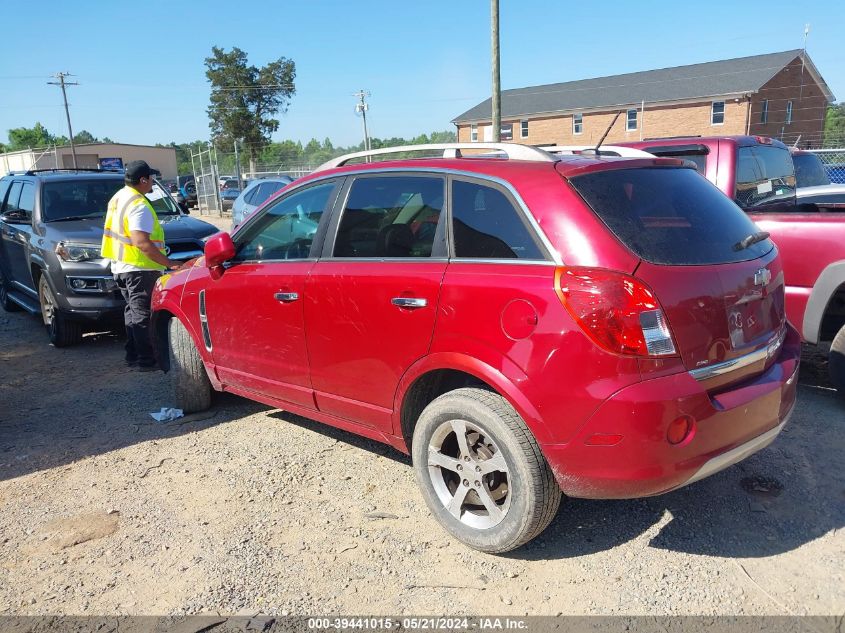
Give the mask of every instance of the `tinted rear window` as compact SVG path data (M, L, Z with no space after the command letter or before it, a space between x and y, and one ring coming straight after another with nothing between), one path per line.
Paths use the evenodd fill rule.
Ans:
M794 197L795 191L795 175L792 157L786 148L759 145L739 148L737 158L736 199L739 204L747 209L778 201L784 201Z
M699 265L745 261L762 256L773 247L768 239L739 251L733 249L736 244L759 229L741 209L692 168L643 168L600 171L572 178L570 182L607 226L630 250L643 259L656 264Z

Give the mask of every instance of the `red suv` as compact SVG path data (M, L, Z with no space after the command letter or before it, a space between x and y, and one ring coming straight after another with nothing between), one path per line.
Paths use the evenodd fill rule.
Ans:
M508 552L538 535L553 519L563 494L591 498L629 498L665 493L707 476L768 445L784 426L795 404L800 337L785 319L783 271L777 249L732 202L681 160L653 158L554 157L538 149L512 144L471 144L489 154L471 157L457 145L396 148L388 151L445 150L444 157L347 164L359 154L336 159L272 197L230 235L222 232L207 241L205 255L191 268L161 278L153 298L154 325L162 366L173 373L177 405L188 411L209 407L213 389L235 393L386 443L410 455L425 500L442 526L462 542L486 552Z
M796 170L789 149L778 141L766 137L730 136L660 139L624 144L660 156L682 158L694 162L702 173L747 212L756 224L771 235L781 253L786 282L786 309L789 320L798 327L805 341L813 344L830 343L829 372L831 380L841 395L845 396L845 213L841 198L835 189L826 193L807 189L795 204Z

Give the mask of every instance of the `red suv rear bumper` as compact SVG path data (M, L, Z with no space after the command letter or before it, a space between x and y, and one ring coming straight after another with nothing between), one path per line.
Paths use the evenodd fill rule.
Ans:
M621 390L601 405L572 441L566 444L546 444L541 447L563 492L570 496L588 498L634 498L664 493L701 479L745 458L773 441L791 415L796 399L798 369L800 358L800 337L791 325L776 362L764 373L753 380L716 394L709 394L688 372L641 382ZM667 430L673 421L684 414L695 419L692 433L679 444L669 444ZM613 446L595 444L614 441L614 436L622 436Z

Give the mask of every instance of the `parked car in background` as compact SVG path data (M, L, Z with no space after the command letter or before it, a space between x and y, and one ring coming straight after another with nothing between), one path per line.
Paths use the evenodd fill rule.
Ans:
M629 498L664 493L708 476L764 447L779 434L794 409L800 348L798 332L785 320L783 271L778 249L740 209L682 160L559 156L516 143L407 146L338 157L288 186L235 229L208 239L203 260L159 280L153 296L152 328L164 369L172 372L176 406L190 412L209 407L213 389L239 394L391 445L411 455L421 492L435 518L457 539L484 552L506 552L538 536L553 519L562 497ZM444 157L349 163L390 153L436 150ZM507 159L461 155L468 149L502 153Z
M272 195L293 181L289 176L281 175L269 178L252 180L245 187L232 206L232 228L240 224L249 215Z
M230 189L240 190L240 185L239 181L235 178L231 179L228 179L223 182L220 187L221 192Z
M812 187L826 185L830 185L831 181L823 164L818 155L809 151L797 149L792 149L791 153L795 170L796 184L799 189L806 187Z
M196 184L195 179L193 175L187 175L185 176L179 176L177 180L179 188L179 190L183 197L187 208L191 208L196 207L198 202Z
M816 153L803 150L792 149L792 155L796 170L796 176L797 188L796 192L798 207L805 212L842 212L845 208L845 184L832 183L824 164Z
M109 261L99 256L107 205L112 196L124 185L122 173L67 169L63 170L36 170L9 174L0 180L0 304L7 311L24 309L33 314L40 314L47 328L50 342L59 347L78 343L87 328L110 327L122 323L124 303L110 272ZM185 261L201 255L205 239L218 231L216 227L182 213L176 203L161 185L156 184L147 195L164 229L167 254L170 259Z
M789 319L800 331L804 340L812 344L831 343L828 368L831 380L841 394L845 397L845 212L837 201L841 199L836 185L821 189L817 186L796 189L796 174L806 183L814 182L822 176L811 166L804 170L811 158L804 152L790 153L790 149L778 141L758 136L729 136L725 137L698 137L663 139L621 144L642 149L658 156L670 156L692 161L705 176L748 213L751 219L763 230L769 233L781 252L786 283L786 309ZM800 162L792 161L796 154Z
M234 202L238 197L241 193L239 189L235 188L225 188L220 193L221 203L224 210L231 208Z
M183 195L179 189L178 183L174 181L166 182L162 181L160 184L170 195L179 206L184 213L189 213L188 206Z

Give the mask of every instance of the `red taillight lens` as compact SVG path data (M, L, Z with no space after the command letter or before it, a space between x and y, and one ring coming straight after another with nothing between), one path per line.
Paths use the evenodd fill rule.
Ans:
M676 351L665 317L653 292L642 282L631 276L609 270L573 267L564 267L556 270L556 290L564 306L577 323L594 342L607 351L619 354L651 357L674 355Z

